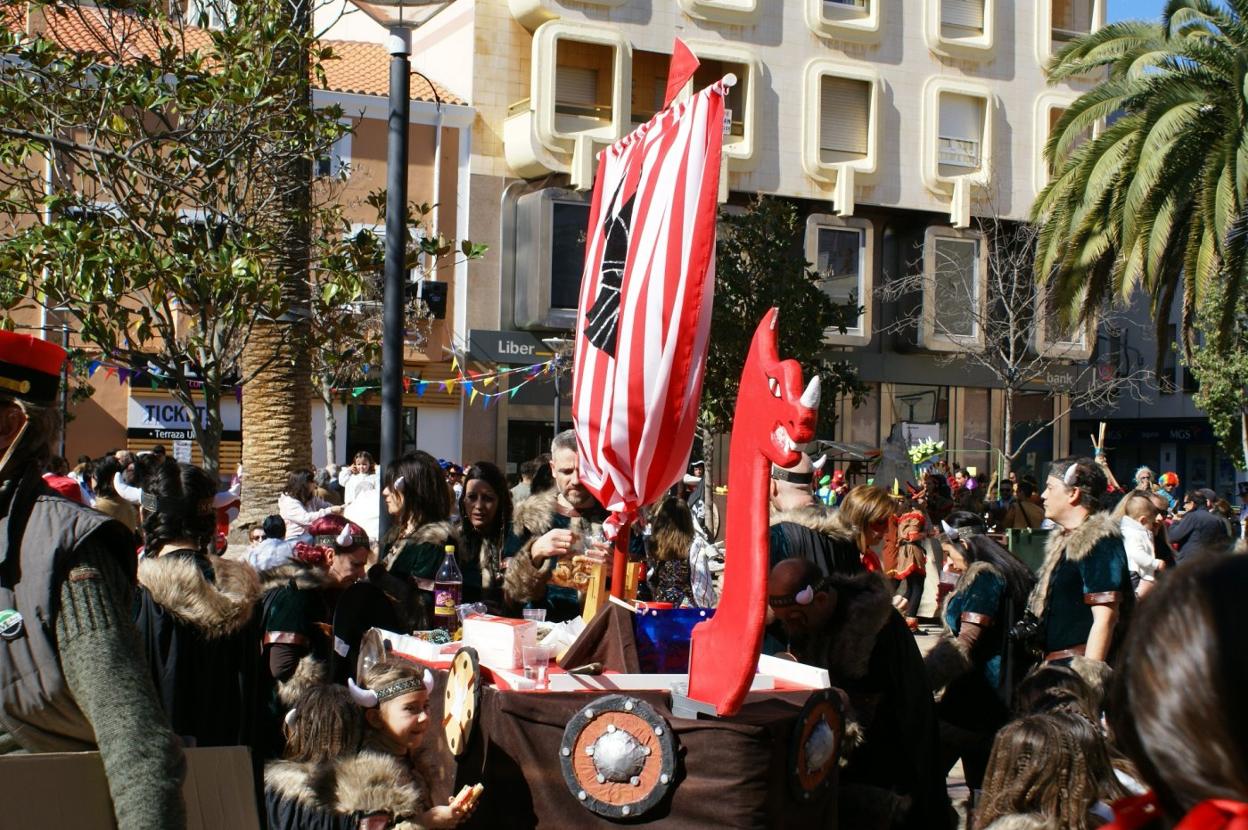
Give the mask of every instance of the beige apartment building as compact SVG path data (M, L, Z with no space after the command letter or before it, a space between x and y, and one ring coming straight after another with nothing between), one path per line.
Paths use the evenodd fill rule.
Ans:
M866 309L847 334L827 334L828 351L856 363L872 391L865 405L846 408L832 438L876 447L900 423L917 435L939 435L965 464L989 466L988 444L1002 439L1001 394L984 375L940 355L975 347L984 334L972 323L954 337L922 325L906 336L881 333L897 310L875 296L883 282L918 266L931 272L938 257L957 264L957 277L975 286L984 266L984 247L972 219L986 212L1021 220L1048 177L1041 150L1061 110L1093 82L1049 87L1042 66L1065 41L1104 25L1105 0L457 0L414 35L413 63L471 105L475 114L470 136L468 237L492 246L488 257L469 266L455 332L466 341L472 330L521 330L543 337L566 336L573 323L595 153L651 117L662 104L673 39L682 38L703 63L692 84L699 87L731 71L739 80L728 97L721 201L737 206L759 192L793 199L806 218L806 251L834 299L856 298ZM495 408L465 407L463 456L519 461L534 454L549 435L553 389L529 388ZM1020 403L1018 420L1043 423L1062 409L1040 386ZM358 14L347 13L335 22L334 35L382 43L385 33ZM1061 418L1037 444L1032 466L1069 448L1068 418ZM951 312L935 277L920 299L924 319ZM1095 345L1092 332L1081 332L1068 343L1071 359L1088 358Z

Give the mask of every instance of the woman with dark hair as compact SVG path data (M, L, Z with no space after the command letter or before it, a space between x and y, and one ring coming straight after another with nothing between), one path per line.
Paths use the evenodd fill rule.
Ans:
M493 463L480 461L464 470L463 489L459 505L461 545L458 550L460 566L464 575L464 602L485 601L488 605L502 609L503 562L511 529L513 506L511 494L503 472Z
M390 463L385 470L382 494L392 523L382 546L384 571L407 587L400 599L409 616L408 624L423 629L432 626L432 600L433 580L444 558L446 545L458 545L458 530L450 520L451 496L444 474L437 460L427 452L414 451ZM388 587L397 590L398 584L389 581ZM377 582L382 578L380 572L375 568Z
M316 475L312 469L291 470L286 487L278 500L279 514L286 524L286 540L291 541L308 534L308 527L317 519L332 514L342 514L343 507L332 505L316 495L317 490Z
M1115 805L1117 818L1112 827L1122 830L1203 829L1236 830L1248 823L1248 719L1243 702L1248 683L1248 608L1243 601L1243 586L1248 584L1248 556L1229 556L1195 562L1173 571L1140 605L1120 656L1109 708L1110 723L1117 743L1134 763L1152 794Z
M1010 629L1022 615L1034 581L1028 568L988 536L982 517L962 510L948 515L940 540L948 569L960 576L944 607L945 634L924 660L933 691L945 690L938 707L941 729L943 759L948 769L961 756L968 786L979 789L995 733L1009 718L1009 701L1017 670L1009 636Z
M137 624L157 690L175 731L190 746L252 746L258 710L257 661L261 643L256 608L261 594L258 574L244 562L223 559L211 553L216 529L214 498L217 483L204 470L166 458L147 478L143 495L145 550L138 567Z
M113 455L108 455L96 462L94 474L95 488L95 500L92 506L97 510L119 521L133 532L138 530L138 514L133 505L119 495L114 487L114 477L122 471L122 466Z
M538 456L535 460L537 467L530 485L530 495L536 495L553 490L556 485L551 464L551 456L547 452Z

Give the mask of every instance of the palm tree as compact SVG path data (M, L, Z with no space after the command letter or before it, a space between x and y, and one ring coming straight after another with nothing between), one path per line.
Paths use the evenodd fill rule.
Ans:
M1197 311L1215 283L1236 297L1244 283L1248 218L1243 212L1248 194L1248 105L1244 93L1248 74L1248 0L1168 0L1160 23L1128 22L1112 24L1077 40L1055 55L1047 69L1051 81L1092 76L1105 80L1076 100L1061 117L1044 151L1054 176L1033 206L1033 219L1041 224L1036 270L1039 281L1056 280L1056 298L1065 320L1089 318L1107 297L1125 301L1138 289L1150 294L1160 343L1176 293L1182 297L1182 336L1189 355L1198 326ZM1205 333L1215 346L1234 326L1234 303L1224 303Z

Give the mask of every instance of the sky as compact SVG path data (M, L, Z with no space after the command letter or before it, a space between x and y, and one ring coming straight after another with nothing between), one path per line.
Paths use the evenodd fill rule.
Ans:
M1113 22L1125 19L1159 19L1165 0L1109 0L1107 13L1109 22Z

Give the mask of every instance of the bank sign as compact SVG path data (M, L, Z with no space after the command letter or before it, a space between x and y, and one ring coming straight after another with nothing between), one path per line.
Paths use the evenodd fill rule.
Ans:
M206 423L206 411L202 404L192 409L185 406L168 394L136 395L132 394L128 401L127 424L127 437L165 441L177 441L194 440L193 419L198 419L201 424ZM223 427L222 441L241 441L241 407L233 395L228 395L220 400L220 411Z

